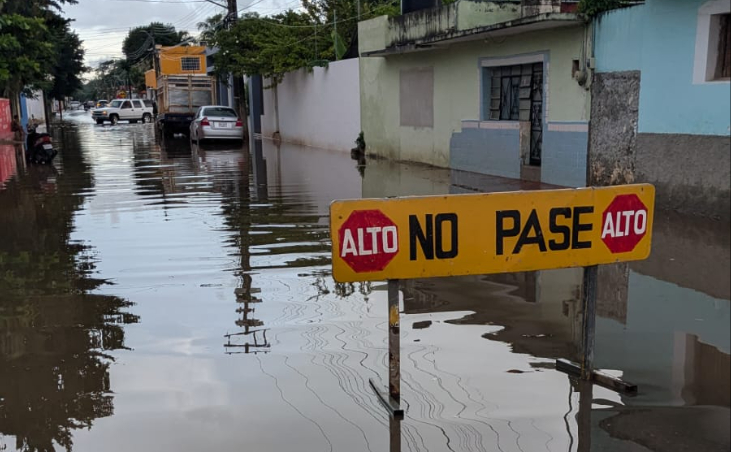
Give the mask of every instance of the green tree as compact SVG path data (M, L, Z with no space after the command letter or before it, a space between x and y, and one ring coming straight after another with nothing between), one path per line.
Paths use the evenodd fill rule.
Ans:
M69 93L79 86L73 82L83 70L83 65L79 66L78 62L84 59L80 40L70 32L67 21L58 14L63 4L76 4L77 0L0 0L0 78L0 93L7 97L14 97L26 88L48 88L55 84ZM57 70L58 65L66 66L61 70ZM57 81L56 74L63 76ZM69 84L69 89L61 87Z
M77 4L79 0L0 0L0 13L14 14L18 14L30 17L40 16L43 17L50 11L61 11L62 5L67 4Z
M400 14L400 2L391 0L377 0L373 1L363 0L302 0L302 7L313 20L321 26L327 26L329 33L332 37L332 53L324 53L328 59L339 59L343 56L338 55L337 48L341 43L343 47L343 53L357 41L358 8L360 11L360 20L383 15L393 16Z
M53 83L49 92L50 97L62 101L65 97L73 95L82 85L81 75L88 70L84 64L84 52L78 35L70 30L69 25L70 21L59 17L54 21L50 21L49 24L52 32L56 61L51 70L51 74L53 78Z
M46 39L48 30L43 19L39 17L27 17L14 13L12 14L0 14L0 64L0 85L3 97L8 97L19 94L27 85L36 86L43 84L46 80L47 72L50 67L50 62L54 61L53 45Z
M183 41L188 38L188 33L184 31L177 31L173 25L168 24L166 25L158 22L154 22L147 25L134 28L130 30L123 42L122 50L127 60L131 63L135 63L150 55L149 49L152 49L153 40L156 45L170 46L179 44Z
M627 3L626 1L622 0L580 0L577 11L590 17L594 17L606 11L621 7Z
M329 59L333 53L329 34L323 27L318 31L318 27L307 13L300 13L290 10L274 16L263 18L255 13L245 14L231 29L217 33L214 42L221 50L213 57L218 75L233 74L238 76L246 74L258 74L271 79L278 83L285 73L302 67L311 67L321 58Z
M213 41L217 32L223 29L223 14L217 14L212 16L205 19L204 21L197 23L197 27L201 32L199 38L205 41Z
M229 75L259 74L278 83L286 72L305 67L320 66L343 57L349 48L357 42L357 0L303 0L304 12L288 11L270 17L262 17L255 13L246 13L230 30L221 30L214 34L212 42L221 49L213 58L218 76ZM399 13L398 3L393 0L361 2L361 20L379 15L391 15Z

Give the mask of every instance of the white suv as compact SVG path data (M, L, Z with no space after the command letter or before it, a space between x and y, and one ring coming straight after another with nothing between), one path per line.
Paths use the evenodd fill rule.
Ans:
M100 125L107 121L115 124L121 120L126 120L132 123L136 123L141 120L144 123L150 123L153 118L153 109L145 105L141 99L115 99L109 103L106 107L93 110L92 114L92 118Z

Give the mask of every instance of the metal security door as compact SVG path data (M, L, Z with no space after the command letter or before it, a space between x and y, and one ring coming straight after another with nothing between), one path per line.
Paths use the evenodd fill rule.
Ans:
M530 119L531 126L530 139L530 150L529 161L530 165L541 166L542 143L543 121L543 63L537 63L533 65L532 72L531 89L530 98L531 102Z

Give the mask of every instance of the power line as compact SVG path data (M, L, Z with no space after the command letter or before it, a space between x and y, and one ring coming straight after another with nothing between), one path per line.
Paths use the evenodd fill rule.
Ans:
M218 8L214 5L209 5L204 6L194 14L186 21L185 25L179 25L179 28L192 28L199 21L201 16L206 16L210 14Z

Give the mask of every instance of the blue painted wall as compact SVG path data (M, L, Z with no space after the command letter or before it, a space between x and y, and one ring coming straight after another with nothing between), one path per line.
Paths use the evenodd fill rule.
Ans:
M598 72L641 70L640 98L638 132L643 133L717 135L729 136L731 120L731 82L693 84L693 72L698 11L707 0L647 0L645 4L611 12L597 20L595 56Z
M27 130L27 126L29 118L28 115L28 110L26 102L26 98L25 95L21 94L19 100L20 98L20 103L19 101L21 111L20 114L21 123L23 128L23 130Z
M596 67L598 72L608 72L640 70L642 58L643 24L647 5L639 5L629 8L618 9L602 15L595 21L595 47Z
M519 130L463 128L461 132L453 133L450 143L450 168L479 173L510 178L520 178Z
M587 158L588 132L573 132L545 130L543 136L543 148L541 166L541 181L545 183L570 187L586 187Z
M464 128L461 132L453 133L450 144L450 168L489 175L520 179L520 140L518 130ZM588 132L569 132L544 130L541 168L541 182L568 187L586 187L586 176Z

